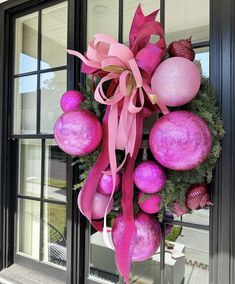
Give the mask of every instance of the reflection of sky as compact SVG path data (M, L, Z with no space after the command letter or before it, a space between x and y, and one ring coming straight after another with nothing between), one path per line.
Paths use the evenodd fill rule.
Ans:
M202 67L203 75L207 77L209 77L209 52L201 52L203 53L198 53L197 52L196 57L195 59L199 61L200 61Z
M26 93L36 92L37 88L37 77L36 75L32 75L30 76L26 76L19 78L19 94ZM20 73L24 73L32 71L36 71L37 67L37 59L36 59L25 54L21 53L20 56ZM50 79L52 79L54 76L53 72L48 72L50 73L44 73L43 76L43 80L41 83L41 87L43 87L44 86L43 81ZM41 69L45 69L50 68L50 65L46 63L41 61Z

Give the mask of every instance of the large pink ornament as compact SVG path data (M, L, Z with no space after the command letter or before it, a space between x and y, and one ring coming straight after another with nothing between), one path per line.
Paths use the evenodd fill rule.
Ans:
M95 196L94 197L93 205L91 211L91 218L94 219L100 219L104 217L106 208L108 205L109 202L108 212L106 213L109 214L113 207L114 202L113 198L112 198L110 203L109 204L110 196L106 195L96 192Z
M153 155L158 162L169 169L178 170L189 170L198 166L204 162L208 156L210 152L212 144L212 135L206 123L198 116L190 112L184 111L175 111L161 117L154 125L150 133L149 144Z
M135 219L135 224L137 231L137 236L133 244L134 248L132 257L132 261L142 261L146 260L152 256L157 250L160 244L162 238L162 234L160 226L158 222L153 218L144 212L140 212ZM122 233L123 227L123 222L122 215L119 215L115 220L112 230L112 237L115 247L118 242Z
M161 197L155 194L147 195L146 197L146 194L142 192L140 192L138 196L138 204L142 211L149 214L154 214L160 211L161 208L160 207Z
M110 175L103 174L103 176L102 176L98 186L98 192L108 195L112 194L113 184L112 176ZM117 192L119 188L120 184L120 174L118 173L117 172L116 177L115 192Z
M191 101L195 96L200 88L201 78L199 69L194 63L187 59L182 57L173 57L163 61L157 68L152 76L151 85L153 92L157 95L160 102L168 106L172 106L174 107L183 105Z
M79 110L81 111L68 112L61 115L58 119L55 125L54 129L54 133L55 139L60 148L65 152L71 155L76 156L81 156L86 155L90 153L95 150L100 143L102 138L102 128L101 124L97 118L94 114L88 111L84 110Z
M138 189L145 193L155 193L159 191L165 186L166 180L166 176L164 171L163 168L152 161L145 161L143 162L137 166L134 172L134 182Z
M61 98L60 102L61 108L64 112L69 112L79 110L79 108L81 104L85 99L84 95L80 92L75 90L70 90L66 92L65 92Z

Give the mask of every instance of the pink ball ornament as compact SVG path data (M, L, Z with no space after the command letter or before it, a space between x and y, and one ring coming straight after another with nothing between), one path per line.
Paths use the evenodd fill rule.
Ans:
M110 175L103 174L99 183L97 191L104 194L109 195L112 193L113 183L112 176ZM117 172L116 177L115 192L117 192L119 188L120 184L120 174L118 173Z
M154 125L150 133L149 144L153 155L158 162L169 169L178 170L189 170L198 166L204 162L210 153L212 144L212 135L206 123L198 116L190 112L184 111L175 111L161 117Z
M64 112L68 112L75 111L79 109L81 104L85 99L84 95L80 92L75 90L70 90L66 92L65 92L61 98L60 102L61 108Z
M86 155L90 153L95 150L100 143L102 138L102 128L101 124L97 118L94 114L90 112L85 110L80 111L68 112L61 115L58 119L55 125L54 129L54 133L55 139L59 147L65 152L71 155L76 156L81 156Z
M149 214L154 214L160 211L161 208L160 207L161 197L155 194L147 195L146 197L146 194L142 192L140 192L138 196L138 204L142 211Z
M163 168L152 161L145 161L143 162L137 166L134 172L134 182L138 189L145 193L149 193L149 194L158 192L165 186L166 180L166 176L164 171Z
M174 107L183 105L189 102L194 98L198 91L200 87L201 79L200 72L198 68L194 63L187 59L182 57L173 57L163 61L157 68L152 76L151 85L153 92L157 94L160 102L168 106Z
M135 219L135 224L137 231L137 236L133 245L134 247L132 258L132 261L142 261L146 260L152 256L157 250L160 244L162 237L161 229L159 223L155 219L143 212L140 212ZM121 237L124 224L123 223L122 215L119 215L115 220L113 225L112 232L112 237L115 247Z
M108 205L110 198L110 196L106 195L96 192L96 194L95 194L92 208L91 213L91 218L94 219L100 219L104 217L105 212L106 208ZM108 210L107 215L112 210L114 202L114 199L112 198L108 208Z

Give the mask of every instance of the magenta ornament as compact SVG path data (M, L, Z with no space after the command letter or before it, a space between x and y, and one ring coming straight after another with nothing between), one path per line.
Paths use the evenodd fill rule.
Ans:
M207 184L197 184L192 186L187 190L186 195L186 204L190 209L195 210L206 207L206 206L213 205L213 204L210 200Z
M191 101L196 95L200 88L201 78L199 69L194 63L187 59L182 57L173 57L163 61L156 69L152 77L151 84L152 89L155 94L157 94L159 101L165 105L174 107L183 105Z
M137 188L143 192L145 193L149 193L149 194L158 192L165 186L166 180L166 175L164 169L159 165L152 161L144 161L137 166L134 172L134 182Z
M69 112L79 110L81 103L84 102L85 98L83 94L81 92L74 90L70 90L66 92L65 92L61 98L60 102L61 108L64 112Z
M107 214L109 214L113 207L114 201L114 199L112 198L110 203L109 203L110 198L110 196L106 195L96 192L94 198L93 205L91 209L91 218L94 219L100 219L104 217L105 213L106 207L108 206L108 211ZM108 204L108 202L109 204L109 207Z
M155 159L162 165L173 170L189 170L198 166L204 162L210 153L212 144L212 135L205 121L193 113L185 111L175 111L163 116L156 122L151 130L149 141L150 148Z
M103 174L99 183L97 191L104 194L109 195L112 193L113 185L113 180L111 175L109 175ZM115 192L117 192L119 188L120 184L120 174L118 173L117 172L116 177Z
M161 197L155 194L153 194L149 195L142 192L140 192L138 196L138 204L142 211L149 214L154 214L160 211L161 208L160 207Z
M102 138L102 128L101 124L97 118L94 114L88 111L84 110L79 110L81 111L68 112L61 115L58 119L55 125L54 130L54 136L57 143L60 148L65 152L71 155L76 156L81 156L86 155L94 151L100 143Z
M161 229L159 223L153 218L144 212L140 212L135 219L135 224L137 231L137 236L133 244L134 248L132 257L132 261L142 261L146 260L151 257L157 250L159 248L162 237ZM112 232L112 237L115 247L118 242L122 233L123 228L124 224L123 222L122 215L119 215L115 220L113 225Z
M188 213L190 212L190 210L187 206L186 204L181 204L177 201L175 202L174 202L171 208L172 212L177 216L178 216L178 217Z

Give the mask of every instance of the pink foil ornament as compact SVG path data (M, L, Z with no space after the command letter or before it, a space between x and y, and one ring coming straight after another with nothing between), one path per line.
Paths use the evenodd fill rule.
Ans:
M212 135L205 121L193 113L185 111L175 111L161 117L154 125L150 133L149 144L153 155L158 162L169 169L178 170L189 170L198 166L204 162L210 153L212 144Z
M142 211L149 214L154 214L160 211L161 208L160 207L161 197L155 194L152 194L146 197L146 194L142 192L140 192L138 196L138 204Z
M174 214L179 217L180 216L186 214L190 212L190 210L187 206L185 203L185 205L181 205L177 200L172 206L172 208L171 209Z
M155 219L143 212L140 212L135 219L135 224L137 231L137 235L135 241L131 245L133 249L132 261L142 261L146 260L151 257L157 250L160 244L162 238L162 234L161 229L159 223ZM120 214L115 220L112 230L112 236L115 247L118 243L119 239L123 226L123 218Z
M214 204L210 201L210 197L209 197L207 184L197 184L192 186L187 190L186 197L186 204L190 209L194 210L206 207L207 206L212 205Z
M109 204L108 210L107 214L109 214L113 207L114 201L112 197L110 204L109 202L110 198L110 196L106 195L96 192L94 197L93 204L91 211L91 218L94 219L94 220L103 218L105 214L106 207L108 206L108 202Z
M106 195L110 195L112 193L113 185L113 180L111 175L109 175L103 174L99 183L97 191ZM117 192L119 188L120 184L120 174L118 173L117 172L116 177L115 192Z
M61 108L64 112L69 112L79 110L81 104L85 99L84 95L80 92L75 90L70 90L66 92L65 92L61 98L60 102Z
M165 105L174 107L183 105L191 101L196 95L199 90L200 86L201 80L200 72L197 66L189 60L182 57L173 57L163 61L156 69L152 77L151 84L152 89L155 94L157 94L159 101Z
M55 139L59 147L65 152L71 155L76 156L81 156L86 155L94 151L100 143L102 138L102 127L99 121L96 116L92 113L88 111L84 110L69 112L65 113L59 117L55 125L54 129L54 133Z
M137 166L134 172L134 182L138 189L145 193L149 193L149 194L158 192L165 186L166 180L166 176L164 171L163 168L152 161L145 161L143 162Z

